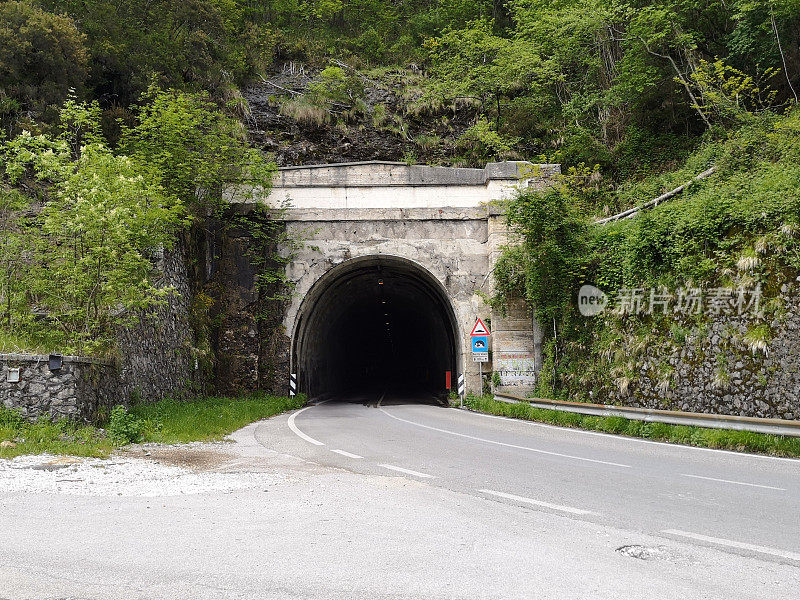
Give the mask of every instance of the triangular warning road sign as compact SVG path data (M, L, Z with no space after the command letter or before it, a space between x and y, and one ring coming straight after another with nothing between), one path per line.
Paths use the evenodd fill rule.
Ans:
M481 319L477 319L477 320L471 332L471 336L485 336L490 334L488 329Z

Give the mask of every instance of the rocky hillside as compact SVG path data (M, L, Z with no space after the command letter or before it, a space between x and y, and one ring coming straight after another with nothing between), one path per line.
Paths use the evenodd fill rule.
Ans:
M446 106L426 100L422 91L416 84L423 76L417 67L411 66L368 75L345 66L312 71L294 62L277 66L273 71L242 88L249 109L245 121L253 144L274 155L279 166L372 160L386 160L448 165L469 163L470 159L462 155L463 146L457 140L475 122L476 110L468 104ZM330 78L340 76L347 90L339 94Z

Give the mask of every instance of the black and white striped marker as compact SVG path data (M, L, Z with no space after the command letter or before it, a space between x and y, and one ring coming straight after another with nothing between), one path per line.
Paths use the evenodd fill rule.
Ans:
M459 396L463 396L464 395L465 387L465 382L464 375L462 372L458 377L458 392Z
M290 373L289 390L289 397L295 397L297 390L297 377L296 373Z

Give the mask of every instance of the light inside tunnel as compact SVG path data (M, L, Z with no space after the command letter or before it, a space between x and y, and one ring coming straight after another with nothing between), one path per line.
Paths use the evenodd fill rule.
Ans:
M333 269L314 286L304 300L298 317L293 346L293 360L301 391L311 396L385 389L424 391L440 396L445 393L446 372L457 373L456 322L451 305L442 287L431 274L411 261L395 257L373 256L353 259Z

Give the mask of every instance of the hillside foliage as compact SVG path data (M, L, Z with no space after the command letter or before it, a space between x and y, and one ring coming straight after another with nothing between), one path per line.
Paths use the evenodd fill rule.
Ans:
M706 309L687 315L667 316L666 311L644 309L633 314L608 313L587 319L578 312L578 288L587 283L598 287L615 300L627 290L656 290L675 297L680 289L747 291L760 290L760 301L749 318L749 330L744 341L754 352L765 352L772 326L786 313L780 294L782 285L793 283L800 268L800 112L795 108L784 114L738 115L746 121L724 139L706 141L689 159L679 172L671 175L672 181L715 164L717 171L710 177L694 184L677 197L632 218L606 224L596 224L586 196L595 194L575 172L564 175L559 185L542 193L523 192L510 203L508 219L521 245L505 251L496 271L499 305L507 296L524 295L535 308L548 338L547 356L550 363L543 393L561 392L584 400L589 390L604 398L603 389L635 379L637 355L653 344L680 345L689 331L703 331L714 312ZM625 191L627 195L643 197L666 179L660 176Z
M434 119L447 118L441 107L471 105L474 124L461 144L453 143L450 159L477 162L505 157L540 158L569 165L598 165L605 180L614 186L680 165L709 130L731 126L731 114L740 109L760 111L796 102L800 83L800 0L555 0L321 0L132 0L121 4L107 0L5 0L0 3L0 117L9 136L34 121L52 121L69 88L102 106L104 127L113 129L117 120L136 121L129 109L155 80L161 87L208 92L219 105L245 116L248 109L238 90L244 83L289 62L304 65L305 72L321 79L312 85L304 102L286 111L323 124L336 112L313 110L320 100L340 102L358 111L360 92L350 84L382 83L409 100L400 110L410 114L428 110ZM344 81L332 61L345 62L355 69ZM434 127L417 144L424 155ZM731 107L718 102L720 95L732 99ZM398 80L386 68L406 73ZM396 113L389 118L401 121L409 115Z
M148 277L159 249L168 248L184 224L220 208L223 185L268 182L273 161L247 143L247 129L265 135L263 147L277 154L293 140L299 148L324 138L335 149L370 141L372 157L470 166L509 158L562 163L564 176L559 186L540 195L524 194L510 206L509 217L524 243L504 256L497 270L500 294L523 293L557 331L565 325L575 284L587 280L610 289L637 284L674 286L683 281L722 281L766 277L768 270L797 266L793 238L796 226L797 102L800 89L800 0L183 0L0 0L0 316L7 329L54 330L79 345L105 336L123 305L133 308L161 300ZM591 220L636 205L682 183L713 164L718 173L673 202L633 220L598 229ZM266 103L277 107L271 127L262 129L242 91L245 86L287 73L301 83L295 88L272 83ZM754 265L755 272L741 272L738 264ZM328 155L288 154L310 160Z

